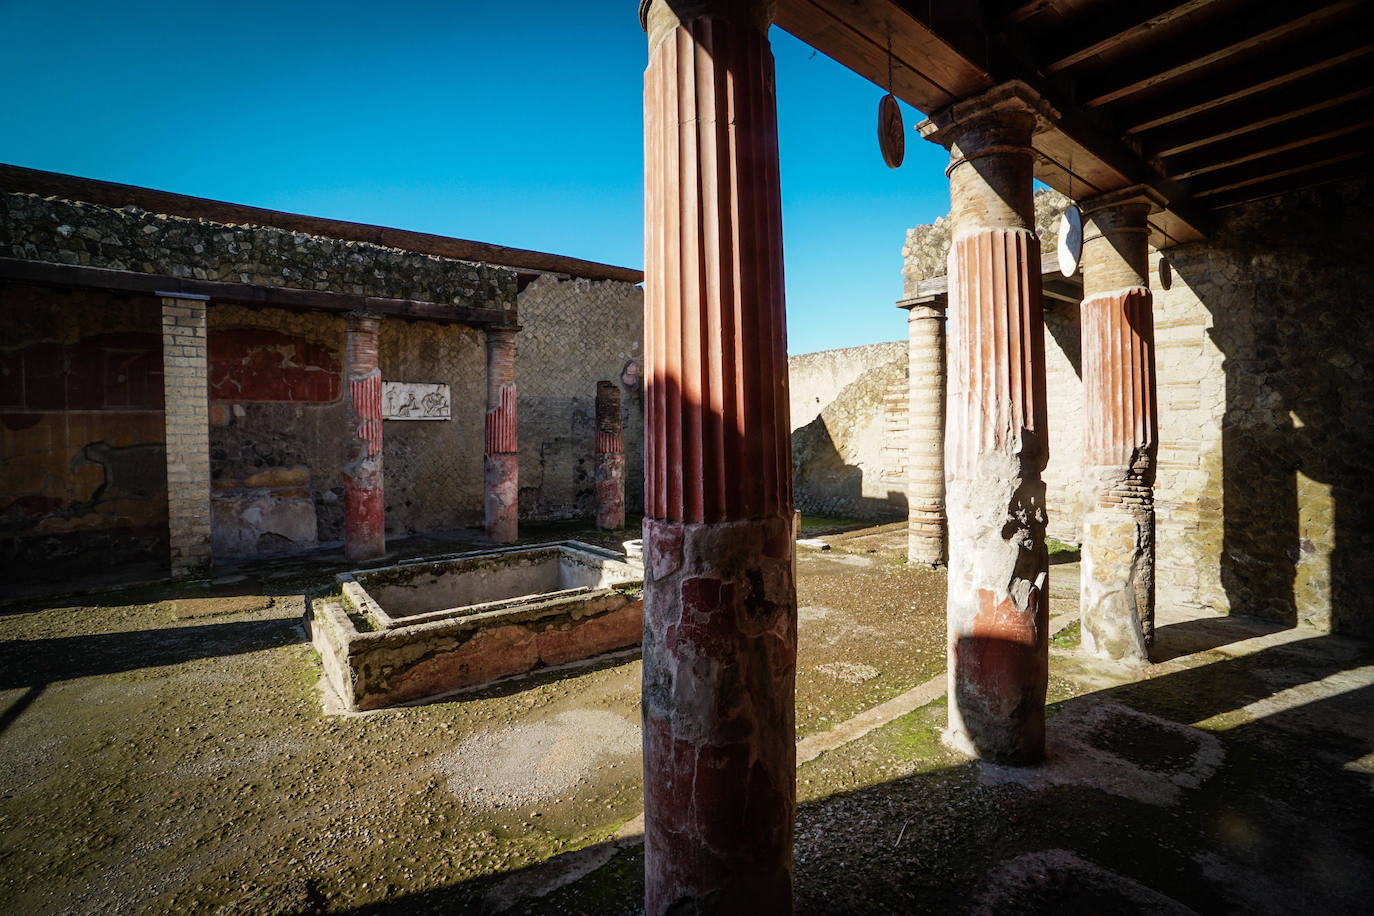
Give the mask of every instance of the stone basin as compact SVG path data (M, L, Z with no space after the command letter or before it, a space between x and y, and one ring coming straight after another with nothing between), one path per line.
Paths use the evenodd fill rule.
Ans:
M642 636L642 565L617 553L577 541L562 541L404 562L390 567L340 574L338 596L310 599L305 617L313 645L319 651L329 685L347 709L363 710L434 698L536 670L578 662L638 645Z

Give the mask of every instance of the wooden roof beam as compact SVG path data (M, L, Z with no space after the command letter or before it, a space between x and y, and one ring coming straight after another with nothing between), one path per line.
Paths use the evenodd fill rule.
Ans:
M1249 134L1213 148L1168 159L1168 173L1177 180L1184 180L1355 133L1374 124L1369 109L1352 107L1348 109L1338 108L1291 125L1285 124L1258 134Z
M1246 106L1245 110L1216 116L1198 124L1191 130L1181 129L1160 137L1145 145L1146 153L1159 157L1176 156L1314 115L1374 95L1374 86L1360 86L1352 90L1329 97L1318 95L1314 98L1302 93L1286 94L1283 98L1263 97L1256 105Z
M1352 43L1349 35L1338 36L1336 42L1317 42L1240 70L1228 71L1189 86L1188 98L1197 100L1182 107L1174 100L1117 113L1127 135L1135 135L1174 125L1222 107L1293 85L1295 90L1305 94L1306 90L1296 90L1297 84L1364 65L1363 58L1374 51L1374 44L1366 41L1366 36L1355 34L1360 41Z
M1261 24L1261 30L1239 38L1226 38L1218 45L1214 34L1204 31L1163 60L1169 61L1160 69L1154 59L1163 55L1148 55L1144 66L1111 89L1093 94L1090 89L1084 107L1095 108L1117 102L1193 72L1222 63L1241 55L1270 47L1358 10L1362 0L1336 0L1317 9L1274 23L1274 18L1289 14L1290 8L1285 4L1277 4L1264 10L1254 21Z
M1279 177L1270 178L1262 182L1252 183L1230 191L1217 193L1208 199L1209 205L1218 210L1250 203L1267 198L1289 193L1370 171L1374 166L1374 153L1366 153L1336 162L1317 165Z
M1367 127L1351 134L1269 156L1263 159L1227 168L1219 173L1213 173L1210 179L1196 184L1193 197L1203 201L1220 194L1325 166L1337 164L1362 157L1374 150L1374 131Z
M1139 19L1139 13L1132 4L1111 4L1106 7L1108 13L1098 23L1088 23L1074 28L1075 36L1086 32L1102 36L1072 51L1056 51L1051 56L1055 58L1042 67L1043 72L1050 74L1060 72L1086 60L1130 42L1139 41L1160 28L1215 4L1219 0L1186 0L1143 20Z

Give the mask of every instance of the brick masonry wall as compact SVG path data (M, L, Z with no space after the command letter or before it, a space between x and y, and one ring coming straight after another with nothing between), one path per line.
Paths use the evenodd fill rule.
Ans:
M163 358L170 570L174 576L202 575L209 571L211 560L210 478L207 393L208 389L206 301L162 298Z
M1374 282L1374 267L1367 250L1374 195L1366 177L1228 209L1210 242L1176 248L1152 259L1160 383L1161 466L1157 483L1160 598L1365 636L1374 635L1374 435L1374 313L1367 305Z
M611 281L563 280L547 277L534 281L519 295L518 308L522 331L516 335L520 463L520 518L525 519L591 518L594 514L595 401L597 381L612 380L620 387L625 443L625 493L627 514L639 514L643 508L643 402L642 398L643 292L633 284Z
M789 391L791 407L795 504L803 513L880 520L895 520L906 517L906 451L907 345L905 340L798 355L789 358ZM893 310L894 325L905 318L905 313Z
M18 193L0 194L0 256L181 277L500 308L513 305L516 293L516 273L506 268L404 251L374 244L333 239L269 227L230 225L147 212L132 206L117 209L96 204Z

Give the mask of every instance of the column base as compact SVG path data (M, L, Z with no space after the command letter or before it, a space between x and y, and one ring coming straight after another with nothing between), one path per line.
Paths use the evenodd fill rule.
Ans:
M645 596L643 684L646 912L790 912L793 879L792 840L795 800L795 736L794 715L796 612L791 518L772 517L746 521L690 524L645 520Z
M484 459L485 481L485 532L488 538L499 544L513 544L518 538L518 453L487 454Z
M947 661L949 723L945 743L971 755L1001 763L1020 765L1036 763L1043 758L1045 743L1045 700L1048 682L1048 557L1044 543L1044 484L1037 479L1025 479L1016 458L997 460L989 454L975 480L955 480L949 494L948 656Z
M595 482L596 516L596 526L603 530L616 530L624 527L625 521L624 494L624 479L625 459L623 453L604 453L596 456Z
M384 498L381 469L376 461L364 458L352 471L346 470L344 476L344 556L348 562L361 562L376 559L385 555Z
M1149 648L1153 641L1154 605L1154 515L1152 510L1134 511L1099 508L1089 512L1084 518L1080 599L1083 653L1096 658L1138 665L1149 664Z

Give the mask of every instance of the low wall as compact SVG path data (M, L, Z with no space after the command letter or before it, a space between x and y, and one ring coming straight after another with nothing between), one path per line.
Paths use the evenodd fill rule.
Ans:
M792 442L795 505L803 513L880 520L895 520L906 517L906 388L907 356L905 340L798 355L789 358L789 387L793 429Z

